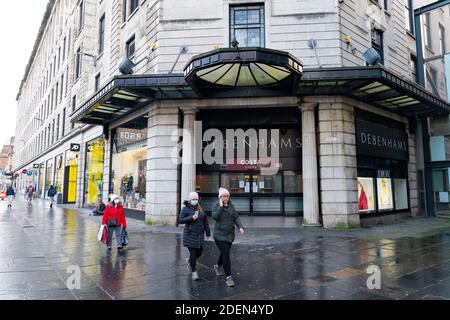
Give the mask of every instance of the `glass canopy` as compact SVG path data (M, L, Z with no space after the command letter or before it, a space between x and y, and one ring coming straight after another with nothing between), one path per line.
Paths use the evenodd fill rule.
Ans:
M272 50L264 48L244 48L240 49L232 48L222 48L195 57L189 62L185 68L185 73L186 81L193 87L198 89L209 88L260 87L273 87L287 85L288 83L292 84L299 81L303 72L303 66L302 62L287 52ZM205 93L209 93L206 89Z

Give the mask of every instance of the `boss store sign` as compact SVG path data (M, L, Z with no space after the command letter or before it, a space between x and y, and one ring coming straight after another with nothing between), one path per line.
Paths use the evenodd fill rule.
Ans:
M356 119L356 131L357 135L356 139L357 147L357 156L366 156L399 160L409 160L408 136L407 133L399 129L384 126L376 124L364 120Z

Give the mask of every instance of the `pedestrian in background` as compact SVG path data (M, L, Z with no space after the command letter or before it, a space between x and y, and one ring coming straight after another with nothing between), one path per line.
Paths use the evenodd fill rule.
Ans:
M8 199L8 207L10 208L12 207L12 203L15 196L15 192L12 186L10 185L9 185L6 192L6 195Z
M57 191L56 189L52 184L49 189L47 194L48 200L50 204L50 208L52 208L54 202L54 198L57 193Z
M112 248L112 242L113 234L115 234L118 250L123 250L123 245L121 242L121 236L122 232L127 226L126 219L123 206L118 195L110 195L111 202L107 205L103 215L102 224L106 226L108 230L108 237L107 248L110 252Z
M235 224L239 229L241 235L244 235L245 231L235 208L230 199L230 194L228 190L224 188L219 189L218 201L213 205L212 212L212 218L216 221L214 231L214 236L215 242L220 252L218 263L214 267L217 276L221 276L225 274L226 278L226 284L230 287L234 287L235 283L231 275L231 264L230 253L232 245L235 239ZM224 272L221 270L222 265Z
M190 257L186 259L188 271L192 273L192 280L199 280L196 264L197 259L202 255L205 236L209 238L211 234L206 214L199 203L199 194L193 191L189 196L189 200L184 202L184 206L180 213L180 223L185 225L183 235L183 246L189 249Z
M28 206L29 205L33 204L32 203L33 196L35 191L33 185L30 184L25 190L25 194Z

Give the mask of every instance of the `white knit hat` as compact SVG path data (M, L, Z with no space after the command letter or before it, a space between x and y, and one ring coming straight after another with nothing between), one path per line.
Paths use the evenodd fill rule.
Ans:
M220 188L219 191L218 198L220 198L224 195L226 195L230 196L230 194L228 190L224 188Z
M114 194L111 194L109 197L111 202L112 202L116 199L119 199L120 201L120 197Z
M199 196L197 192L191 192L189 195L189 200L193 200L195 197L195 199L199 199Z

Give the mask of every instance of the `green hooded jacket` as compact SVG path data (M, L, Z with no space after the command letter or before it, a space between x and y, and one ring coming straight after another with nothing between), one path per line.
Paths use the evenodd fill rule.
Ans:
M228 207L221 207L218 200L213 206L212 211L212 218L216 221L214 229L214 239L220 241L229 242L233 242L235 239L235 225L239 228L243 228L242 224L234 206L231 201L228 203Z

